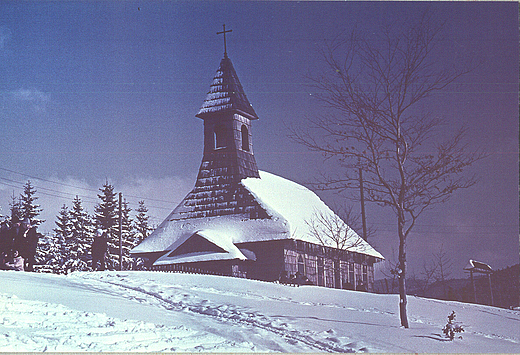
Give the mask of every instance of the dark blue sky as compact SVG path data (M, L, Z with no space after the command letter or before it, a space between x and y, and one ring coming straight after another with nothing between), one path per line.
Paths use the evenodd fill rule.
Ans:
M440 140L462 124L469 126L469 145L489 150L490 157L471 169L482 179L479 185L458 194L449 202L423 216L409 242L409 263L418 275L423 261L443 243L452 253L457 276L469 257L490 263L492 267L501 268L518 262L518 7L516 3L476 2L357 2L107 1L0 1L0 153L0 214L8 209L9 196L20 191L20 187L30 176L40 193L40 201L48 219L41 229L53 229L53 217L62 204L69 204L75 194L82 196L91 212L96 190L107 179L126 194L134 209L139 198L146 199L158 223L192 187L202 156L202 121L194 117L204 99L223 53L222 37L215 34L225 24L234 31L228 35L228 52L249 99L261 119L253 123L253 142L259 168L302 183L313 180L324 169L332 169L321 157L289 141L287 127L302 124L304 118L320 113L324 110L313 97L307 76L324 69L318 53L324 42L355 27L369 36L384 22L390 24L416 17L426 8L432 10L439 21L446 21L437 54L447 66L480 63L475 70L428 102L430 110L450 123L437 133ZM389 259L397 243L393 217L376 206L368 206L368 216L379 232L372 242ZM342 202L341 197L321 194L327 203Z

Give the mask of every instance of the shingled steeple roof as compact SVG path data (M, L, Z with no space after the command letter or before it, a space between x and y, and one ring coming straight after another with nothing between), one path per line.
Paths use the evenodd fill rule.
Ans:
M220 113L234 112L238 113L252 120L259 118L248 100L230 59L225 55L220 64L203 104L196 116L203 119L213 114Z

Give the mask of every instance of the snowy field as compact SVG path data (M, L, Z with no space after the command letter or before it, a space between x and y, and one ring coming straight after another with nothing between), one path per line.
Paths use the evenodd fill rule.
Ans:
M74 273L68 276L2 271L0 297L0 351L126 351L225 352L420 352L486 353L493 352L520 353L520 312L484 306L409 297L409 311L410 329L399 328L398 299L396 295L380 295L307 286L295 287L248 280L215 276L142 272L112 272ZM456 320L464 325L463 338L449 341L441 336L441 330L452 310L456 312Z

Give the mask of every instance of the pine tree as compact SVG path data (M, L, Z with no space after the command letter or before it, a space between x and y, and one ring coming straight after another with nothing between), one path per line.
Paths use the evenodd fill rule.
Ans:
M57 219L55 223L57 227L53 229L59 239L63 241L70 237L71 233L72 226L70 218L70 213L68 207L64 204L58 214Z
M70 216L71 232L70 237L66 239L66 249L69 254L66 263L66 268L72 271L77 270L87 270L90 257L90 247L92 243L92 237L91 237L93 226L92 220L88 213L84 209L82 205L82 201L77 195L73 201L73 206L70 212Z
M137 214L136 215L135 228L137 231L136 246L148 237L149 233L152 229L149 224L148 208L145 205L145 201L139 201L139 206L137 210L136 209Z
M29 219L32 226L38 226L45 221L37 218L41 214L42 210L39 205L35 203L38 198L35 195L37 191L35 189L30 180L24 185L24 190L20 197L21 197L21 214L23 219Z
M72 236L72 230L71 213L68 207L64 204L59 213L55 222L57 227L54 230L55 234L50 236L46 236L46 238L40 241L40 249L44 255L40 259L40 263L46 265L43 270L49 270L54 273L61 273L66 272L64 265L70 258L69 249L67 243Z
M100 188L101 194L98 195L102 202L95 206L95 215L96 225L107 233L108 239L108 254L107 267L110 269L116 269L118 264L119 248L119 241L116 242L118 229L117 227L118 221L118 216L116 199L116 195L114 192L114 187L106 181L102 188Z
M45 272L58 274L65 273L63 256L62 249L63 244L60 236L56 234L48 234L39 239L37 253L36 261L40 266L38 270L41 272Z
M64 238L60 240L61 259L60 263L64 265L62 267L65 273L76 271L83 271L88 270L88 247L89 229L90 223L88 215L83 209L80 198L78 196L72 201L73 206L68 215L68 223L70 230L69 234L64 235Z
M11 196L11 200L9 204L10 208L10 216L8 219L10 224L12 225L22 220L21 202L19 197L17 198L14 194Z
M136 232L133 227L133 222L130 216L131 210L128 205L128 203L125 198L122 204L122 238L123 260L123 269L134 269L135 263L134 259L130 255L130 250L136 245L135 241L136 237Z
M153 229L149 224L148 208L145 206L145 202L142 200L138 202L137 213L135 219L135 227L136 231L133 243L134 247L138 245L145 239L148 237L149 233ZM145 269L144 263L144 259L138 258L134 260L134 269L139 270Z

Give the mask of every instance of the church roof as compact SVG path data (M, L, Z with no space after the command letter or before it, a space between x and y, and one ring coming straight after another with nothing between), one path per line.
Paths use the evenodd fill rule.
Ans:
M227 112L236 112L241 114L250 119L259 119L252 106L248 100L230 59L226 55L221 61L207 95L202 106L196 116L200 118L204 118L212 114Z
M337 218L333 211L312 191L301 185L270 173L260 171L260 178L247 178L240 181L242 188L248 191L266 214L263 218L253 218L243 213L205 217L190 216L187 211L191 210L186 197L149 237L132 250L132 254L163 253L155 265L207 260L238 259L255 259L249 250L237 249L241 243L288 239L300 240L317 244L321 244L312 234L310 224L317 215L327 218ZM353 230L347 227L343 229L347 234L349 251L384 259L382 255L366 242ZM213 252L209 246L203 250L189 250L189 240L195 236L203 238L213 245ZM175 253L181 246L185 249L185 253ZM335 247L331 242L330 247Z

